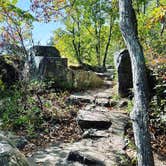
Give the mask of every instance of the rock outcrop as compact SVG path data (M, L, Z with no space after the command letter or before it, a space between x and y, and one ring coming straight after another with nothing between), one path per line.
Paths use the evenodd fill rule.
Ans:
M23 77L22 73L24 66L24 61L18 56L7 55L3 55L1 56L0 57L0 77L1 83L2 83L8 86L13 84L14 83L18 81Z
M3 166L30 166L30 165L24 155L18 151L16 147L5 137L2 135L0 135L0 165Z

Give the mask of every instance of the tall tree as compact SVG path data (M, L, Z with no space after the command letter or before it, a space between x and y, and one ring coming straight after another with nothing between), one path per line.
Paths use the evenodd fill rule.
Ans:
M76 1L72 8L72 10L68 9L65 9L66 13L69 13L68 16L64 22L65 26L65 30L63 30L65 36L73 39L70 43L65 41L64 45L66 45L70 44L69 48L70 46L71 48L72 46L75 57L80 64L82 64L86 65L87 63L92 65L96 65L105 67L107 58L107 56L109 53L109 47L111 42L112 32L113 27L116 19L118 15L117 5L117 1L113 0L110 4L107 0L89 0L85 1L83 0L80 0Z
M137 28L137 22L134 9L133 10L132 4L132 0L119 0L120 23L120 28L124 39L130 54L131 61L132 65L133 83L134 91L134 106L133 110L130 115L132 120L134 134L135 142L137 148L137 152L138 166L153 166L154 164L153 156L150 141L150 136L148 130L148 97L149 99L148 92L148 87L147 83L146 70L144 56L142 48L138 39Z

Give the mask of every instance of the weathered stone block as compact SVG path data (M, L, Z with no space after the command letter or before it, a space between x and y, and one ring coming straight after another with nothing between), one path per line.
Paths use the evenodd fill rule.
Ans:
M130 91L133 87L132 78L132 74L131 63L130 56L128 50L124 49L120 51L115 53L114 55L114 59L115 67L117 71L118 75L118 92L121 97L127 97L129 96L131 91Z
M67 86L64 84L68 84L67 79L68 70L67 67L67 60L66 58L62 58L60 57L60 53L55 47L47 46L35 46L31 48L29 52L30 52L30 74L32 79L36 79L49 80L53 81L53 84L57 87L62 87Z
M104 114L102 113L104 112L94 111L90 111L80 110L78 114L77 119L78 123L82 130L83 129L90 129L90 128L102 130L104 129L108 129L111 125L112 124L110 119Z

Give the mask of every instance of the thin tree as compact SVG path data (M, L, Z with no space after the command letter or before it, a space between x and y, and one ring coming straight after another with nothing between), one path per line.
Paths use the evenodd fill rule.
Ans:
M147 80L145 63L143 51L138 38L137 29L137 22L134 9L133 10L132 4L132 0L119 0L120 23L120 28L124 39L130 54L131 61L132 65L133 83L134 91L134 106L133 111L132 111L130 116L132 120L134 134L135 142L137 148L137 152L138 166L154 166L154 162L153 157L150 141L150 136L148 130L148 106L149 100Z

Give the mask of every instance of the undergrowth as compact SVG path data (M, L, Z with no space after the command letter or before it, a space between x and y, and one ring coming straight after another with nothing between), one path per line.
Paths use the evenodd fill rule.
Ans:
M68 118L69 121L75 116L78 109L74 106L66 105L65 101L68 96L68 92L55 92L47 91L44 84L37 82L32 82L29 84L24 84L20 83L14 86L9 89L4 90L1 94L1 99L0 112L2 120L2 124L1 129L6 130L18 132L22 131L29 138L33 137L37 137L40 132L47 133L49 132L47 126L54 124L69 123L66 121Z

